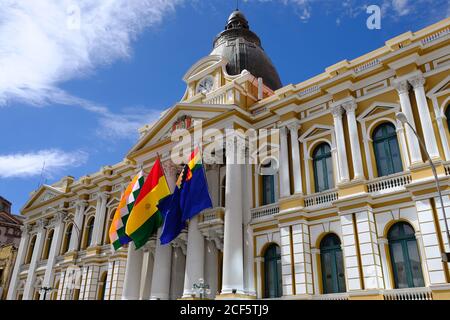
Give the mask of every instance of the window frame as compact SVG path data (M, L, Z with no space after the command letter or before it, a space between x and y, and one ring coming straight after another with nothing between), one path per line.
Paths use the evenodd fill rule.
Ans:
M341 245L341 241L337 235L333 233L329 233L323 237L320 243L320 256L322 285L322 290L323 294L330 294L341 293L346 292L346 283L345 268L343 260L343 253ZM325 262L325 255L329 255L332 260L331 269L332 280L332 284L333 288L328 288L326 281L326 271L327 265ZM340 276L338 272L339 269L337 255L340 254L340 260L342 263L341 270L343 270L343 283L341 287ZM332 238L337 241L335 245L325 247L324 244L325 240Z
M330 178L328 173L329 171L327 160L329 157L331 164L331 170L334 175L333 168L333 161L331 147L328 143L322 142L314 148L312 155L313 168L314 178L314 187L315 193L325 192L334 188L334 176ZM320 191L319 184L318 173L318 169L317 164L319 161L323 163L322 168L323 166L322 173L325 179L322 181L324 184L324 188ZM329 150L325 153L320 155L316 155L323 147L328 147ZM333 185L329 185L330 181L333 183Z
M377 171L377 177L383 177L398 173L403 172L404 168L403 167L402 156L398 139L397 134L397 130L394 124L390 122L384 122L377 125L372 132L371 139L372 137L372 143ZM388 168L387 172L384 172L385 169L381 166L379 159L382 158L382 154L380 154L377 145L382 145L385 158L389 160L388 163ZM396 171L395 167L394 158L392 155L392 147L396 148L399 155L398 165L401 169ZM387 127L393 128L394 132L390 134L386 132L382 132L382 136L376 139L375 135L381 130L385 131ZM391 145L395 140L395 146Z

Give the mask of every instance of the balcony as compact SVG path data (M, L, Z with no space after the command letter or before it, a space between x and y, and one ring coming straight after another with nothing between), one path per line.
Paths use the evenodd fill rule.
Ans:
M252 221L269 219L279 212L279 204L277 203L267 205L256 208L251 209L251 217Z
M432 300L432 293L430 289L431 288L427 288L423 287L425 288L409 288L405 289L385 290L384 293L384 300Z
M374 179L367 184L368 192L374 195L380 195L397 191L405 190L405 186L412 182L412 178L410 173L401 172L391 175Z
M349 300L349 294L345 292L343 293L326 294L314 296L313 295L312 300L329 300L327 301L336 300Z
M208 223L210 224L217 221L218 220L223 222L224 216L225 208L221 207L216 207L214 208L213 208L202 211L200 218L201 223Z
M327 206L332 204L332 202L338 199L338 194L337 189L332 189L334 190L329 190L322 192L309 195L304 198L305 208L312 207L318 208Z

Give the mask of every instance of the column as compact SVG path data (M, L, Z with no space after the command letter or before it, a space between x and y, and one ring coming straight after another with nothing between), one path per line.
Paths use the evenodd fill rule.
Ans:
M399 141L399 143L401 150L403 162L403 165L405 169L409 168L411 164L410 159L410 157L408 151L408 147L406 142L405 135L404 131L405 129L401 121L397 120L396 123L396 130Z
M387 252L386 247L387 249L388 243L388 239L384 238L379 238L378 241L379 248L381 261L382 269L384 278L385 288L386 289L388 290L393 289L393 285L392 285L390 273L389 268L389 264Z
M446 277L441 255L441 250L437 234L436 222L434 217L432 205L430 199L415 200L420 231L425 255L423 258L427 262L429 279L431 285L446 283Z
M287 128L284 126L279 129L280 131L280 157L279 161L280 173L280 183L279 181L280 189L280 196L281 198L290 196L290 187L289 166L288 151L287 132Z
M314 294L318 296L321 292L320 291L319 281L320 281L319 275L322 271L320 270L317 262L320 257L320 250L316 248L311 248L311 255L313 272L314 286Z
M366 210L356 213L356 225L359 247L363 277L364 289L384 289L384 285L382 273L381 262L377 243L375 242L377 238L375 222L373 214L370 210Z
M122 300L138 300L140 295L140 284L142 268L143 260L143 250L141 249L136 250L134 242L130 242L128 245L128 252L124 283L122 295Z
M155 249L146 248L146 251L144 251L144 257L143 270L141 280L141 292L140 299L143 300L148 300L150 299L151 291L151 286L153 270L154 260L154 252L151 252Z
M151 300L168 300L169 298L171 274L172 245L161 245L159 239L162 229L160 228L157 235L157 242L155 252L153 272L152 278L151 289Z
M37 236L32 256L31 262L29 266L27 279L25 285L23 297L23 300L32 300L34 291L35 290L34 286L36 277L35 271L38 263L41 257L43 247L45 239L45 232L46 234L45 224L44 220L38 220L36 223Z
M449 141L447 137L447 128L445 128L444 123L444 122L446 118L443 112L439 107L437 97L433 97L433 106L436 120L438 127L444 153L445 157L445 161L449 161L450 159L450 150Z
M263 278L262 269L261 267L263 262L263 257L257 257L255 258L257 277L257 299L261 299L263 298L262 278ZM284 295L284 290L283 293Z
M340 105L335 105L337 106L333 106L331 111L333 116L335 133L336 137L336 141L339 175L339 183L345 182L349 182L349 173L344 135L342 119L343 109Z
M183 298L190 298L195 293L193 290L193 285L199 281L199 279L204 279L204 239L198 228L198 220L199 216L198 215L189 220L188 238L186 264L184 284Z
M297 224L292 226L292 243L294 258L293 256L295 275L295 291L296 295L309 295L313 294L312 268L311 261L309 234L309 228L305 220L303 223Z
M282 282L283 289L282 287L283 296L289 296L294 295L293 284L293 279L296 276L292 273L291 244L291 226L284 226L280 228L281 255ZM259 288L262 296L265 293L262 290L262 283L259 283ZM260 269L259 274L261 278L259 281L262 281L264 275ZM260 256L259 260L264 263L264 258ZM257 267L261 269L261 265Z
M251 211L253 197L252 182L252 165L246 164L243 168L245 172L244 173L245 180L244 181L243 200L244 198L243 207L243 219L244 233L243 237L244 253L244 289L247 295L256 296L256 291L254 277L254 251L253 234L252 229L250 225L251 221Z
M429 154L432 159L438 158L440 157L436 138L433 127L433 123L430 114L424 88L425 80L422 74L409 80L414 89L416 101L425 142L426 147Z
M77 201L75 205L76 209L74 219L74 227L73 227L70 241L69 252L76 251L80 248L79 247L81 239L81 234L84 215L84 211L87 205L86 201L79 200L81 201Z
M364 175L362 161L357 124L355 112L357 105L355 101L349 101L351 102L344 103L343 107L346 111L349 130L351 150L352 157L352 161L354 172L354 179L358 180L359 179L364 179Z
M232 152L232 148L236 148L233 139L227 139L226 162L226 190L225 194L226 204L224 222L224 240L223 263L223 277L221 294L226 294L235 293L244 294L243 253L243 228L242 230L243 215L242 190L243 192L242 179L242 169L243 165L236 164L232 156L236 152ZM242 148L242 141L238 141L238 148Z
M63 236L64 228L64 223L65 213L61 212L57 212L54 217L50 223L50 227L53 227L54 229L53 237L49 253L49 257L47 261L47 265L44 277L43 283L43 287L52 287L53 283L52 284L54 273L54 267L58 253L59 249L60 249ZM46 298L50 300L50 294L47 294ZM45 296L41 293L41 300Z
M210 287L211 293L207 298L214 299L219 288L218 287L218 250L213 240L207 240L205 248L205 281Z
M300 156L298 136L298 132L300 125L296 122L288 125L290 132L291 141L292 157L292 162L294 182L294 194L303 194L302 183L302 178L300 160Z
M356 240L355 227L352 214L346 214L344 215L340 215L341 226L342 230L342 245L344 256L344 261L346 276L346 285L347 291L353 291L362 289L361 275L359 269L358 250L356 244Z
M408 81L401 81L397 82L396 86L399 96L401 108L402 112L406 115L408 121L412 126L415 130L415 124L411 106L409 95L409 89L410 87ZM419 144L417 138L414 133L408 125L406 125L405 128L406 135L410 153L411 164L420 163L422 162L422 158Z
M172 243L172 251L171 270L171 274L170 291L169 298L172 300L179 299L183 297L184 286L185 278L186 264L187 242L183 239L179 239L178 243Z
M100 192L97 196L97 201L95 218L94 223L93 237L90 246L98 246L102 244L102 239L106 213L106 207L108 195L104 192Z
M83 282L82 287L80 293L80 300L97 300L97 291L100 274L100 265L91 263L85 267L83 271L85 271L83 277Z
M21 228L22 233L18 251L14 267L11 278L7 296L7 300L12 300L16 299L16 291L19 278L20 268L24 261L28 246L30 226L28 224L24 224Z

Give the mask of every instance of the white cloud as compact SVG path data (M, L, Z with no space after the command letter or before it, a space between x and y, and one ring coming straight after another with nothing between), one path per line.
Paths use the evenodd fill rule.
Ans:
M393 0L392 3L393 8L397 15L402 16L406 15L410 13L412 9L412 5L409 0Z
M104 0L100 1L82 0L41 0L37 1L3 0L0 9L0 105L6 104L12 99L19 99L29 103L39 105L51 102L59 82L85 75L93 71L94 67L110 63L117 59L129 57L131 40L144 28L159 23L166 14L174 10L175 6L184 0L142 0L138 1L120 0Z
M31 177L40 175L44 166L44 172L46 176L51 178L53 175L69 167L76 167L85 164L88 158L87 153L81 151L67 152L57 149L49 149L35 152L0 155L0 177L3 178Z

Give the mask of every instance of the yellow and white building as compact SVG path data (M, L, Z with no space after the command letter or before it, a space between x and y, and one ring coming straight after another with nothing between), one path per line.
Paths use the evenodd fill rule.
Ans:
M448 219L450 214L450 18L416 32L407 32L387 41L383 47L350 61L344 60L329 67L321 74L300 83L282 86L276 70L263 50L259 38L250 29L242 12L233 12L224 31L215 39L213 52L193 65L184 76L187 88L180 102L165 111L157 122L140 129L140 138L122 162L78 179L67 177L52 185L45 185L33 193L21 212L26 221L8 294L9 299L43 299L42 287L53 287L46 299L164 299L193 298L192 286L202 277L211 289L210 298L355 299L450 299L449 263L442 261L442 253L450 251L443 214L431 168L417 138L409 127L404 127L396 118L396 113L402 111L423 140L437 170ZM154 237L142 250L122 249L114 253L108 243L108 229L123 189L141 166L148 172L159 153L162 157L169 184L173 187L180 168L170 161L170 152L175 144L169 134L180 128L193 129L192 125L201 120L204 130L280 128L280 168L275 176L261 176L262 165L205 165L214 208L201 213L171 245L161 247ZM75 265L80 268L79 286L72 288L70 270Z

